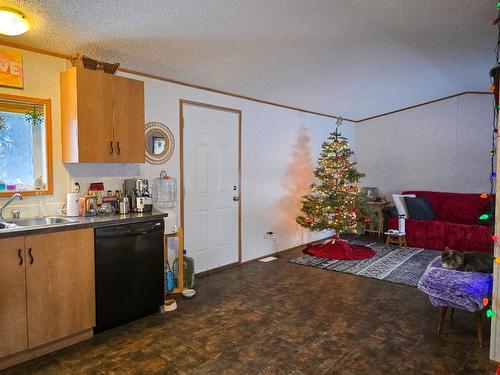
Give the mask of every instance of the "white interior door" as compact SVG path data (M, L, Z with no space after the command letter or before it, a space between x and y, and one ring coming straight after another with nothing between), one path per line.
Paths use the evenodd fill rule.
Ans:
M184 183L184 213L185 247L189 256L194 258L197 273L233 263L239 261L239 249L238 213L239 205L239 145L239 113L221 110L184 103L183 108L184 127L183 131Z

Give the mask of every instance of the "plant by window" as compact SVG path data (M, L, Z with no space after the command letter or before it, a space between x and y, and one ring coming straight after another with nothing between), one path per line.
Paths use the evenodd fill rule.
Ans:
M41 125L44 121L44 117L43 112L36 109L36 107L32 107L34 109L26 113L25 118L27 122L32 124L35 127Z

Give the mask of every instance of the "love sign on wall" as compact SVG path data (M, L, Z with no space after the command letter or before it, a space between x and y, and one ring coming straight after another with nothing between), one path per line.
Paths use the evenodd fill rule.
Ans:
M23 67L22 52L17 50L5 47L0 46L0 86L10 87L17 88L23 88Z

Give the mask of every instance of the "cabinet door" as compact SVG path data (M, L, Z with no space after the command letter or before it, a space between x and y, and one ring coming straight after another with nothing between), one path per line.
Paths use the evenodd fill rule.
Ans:
M26 349L28 344L27 331L26 302L25 255L24 254L24 237L14 237L12 238L0 239L0 357L2 357Z
M114 162L117 151L112 143L113 139L113 75L86 69L77 69L77 94L78 138L79 162Z
M93 229L74 230L29 236L25 236L25 246L27 258L26 272L29 345L30 348L91 328L95 325L94 242Z
M113 84L114 98L114 138L117 150L116 162L123 163L145 163L145 135L144 128L145 124L144 109L144 82L117 76L114 76Z

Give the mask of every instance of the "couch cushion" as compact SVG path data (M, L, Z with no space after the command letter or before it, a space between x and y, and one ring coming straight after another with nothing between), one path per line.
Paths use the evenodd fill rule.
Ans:
M467 225L441 222L437 221L426 221L406 219L406 236L408 246L439 250L443 250L447 246L453 249L464 251L469 251L490 252L492 247L491 230L489 227L476 225ZM387 229L398 229L398 217L389 217L387 223Z
M427 196L429 199L434 212L434 216L435 220L461 224L469 224L473 225L477 223L479 216L487 211L490 203L490 199L486 199L480 198L480 194L468 194L443 192L421 191L407 191L402 194L414 194L418 197Z
M446 235L445 246L449 247L456 250L463 251L490 252L492 249L491 228L486 226L478 225L471 225L452 223L446 223Z
M405 229L406 233L407 242L409 246L417 247L436 250L443 250L445 246L446 232L446 223L434 220L424 220L406 219Z
M434 215L433 210L429 200L425 195L421 197L414 197L416 198L408 197L404 198L405 202L410 218L417 220L434 220Z

